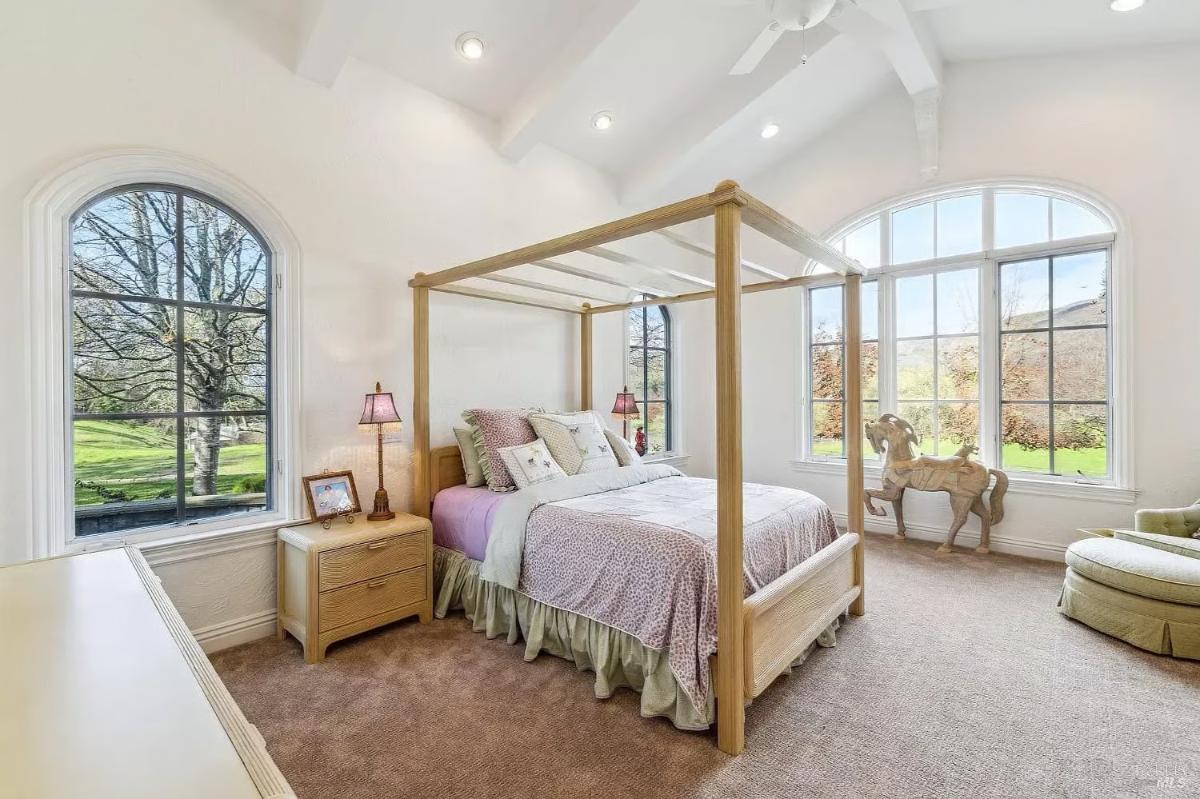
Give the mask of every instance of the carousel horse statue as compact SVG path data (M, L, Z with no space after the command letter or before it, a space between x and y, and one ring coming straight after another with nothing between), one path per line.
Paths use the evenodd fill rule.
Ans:
M970 458L975 447L965 444L954 456L938 457L914 455L913 446L920 443L919 437L909 422L892 414L883 414L877 422L865 422L866 435L876 454L886 453L881 489L865 489L864 496L866 510L874 516L887 516L884 510L873 505L872 499L892 502L895 513L898 539L907 537L903 517L902 502L905 489L948 492L953 518L946 540L937 550L943 553L952 552L954 539L972 511L981 521L980 543L975 552L985 554L989 552L991 526L1003 520L1003 498L1008 488L1008 477L1003 471L988 468ZM988 489L992 474L997 478L988 503L984 504L983 493Z

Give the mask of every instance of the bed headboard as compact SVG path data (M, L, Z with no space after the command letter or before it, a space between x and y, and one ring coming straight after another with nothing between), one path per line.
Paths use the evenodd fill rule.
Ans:
M430 452L430 467L429 498L431 504L438 491L452 486L466 484L466 478L461 455L457 445L433 448Z

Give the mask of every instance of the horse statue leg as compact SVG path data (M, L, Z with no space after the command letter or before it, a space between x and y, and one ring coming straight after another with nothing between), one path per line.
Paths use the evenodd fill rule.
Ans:
M903 498L905 491L905 487L898 486L892 502L897 527L896 538L901 539L906 539L906 527L903 514Z
M878 489L868 488L864 490L864 501L867 512L874 516L886 516L886 512L882 509L877 507L872 503L872 499L877 499L883 501L894 501L898 495L902 494L903 490L893 482L885 480L882 488Z
M975 549L976 553L983 554L988 554L990 551L990 537L991 513L981 496L974 498L970 508L971 512L979 517L981 529L979 546Z
M937 548L939 553L947 553L952 552L955 538L967 519L974 497L969 494L956 494L950 493L950 503L953 514L953 520L945 542Z

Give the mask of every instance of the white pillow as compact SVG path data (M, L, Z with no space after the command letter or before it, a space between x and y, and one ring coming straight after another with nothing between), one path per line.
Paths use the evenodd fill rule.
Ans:
M605 428L605 433L608 440L621 467L642 464L642 459L631 445L619 435Z
M453 429L460 450L466 479L466 485L470 487L479 487L485 485L486 479L483 474L477 450L475 446L473 430L465 428L457 428Z
M562 414L530 413L528 420L538 437L544 441L548 450L567 475L598 471L618 467L619 463L611 445L596 417L589 411Z
M497 451L518 489L567 477L560 465L554 460L546 446L544 441L537 439L532 443L500 448Z
M603 430L617 460L620 467L642 464L642 460L631 444L608 428L606 421L599 411L592 411L592 413Z

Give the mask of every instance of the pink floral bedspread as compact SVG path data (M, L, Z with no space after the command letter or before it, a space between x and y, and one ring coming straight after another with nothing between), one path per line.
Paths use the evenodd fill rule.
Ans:
M717 649L716 481L678 476L555 502L536 508L527 519L519 589L539 602L585 616L632 635L649 648L668 652L669 666L691 703L703 713L710 689L707 659ZM834 541L838 535L831 510L824 502L805 491L746 483L744 490L744 578L746 595L758 590Z

